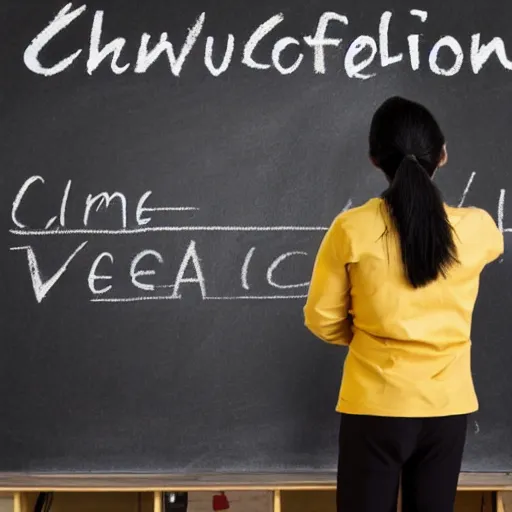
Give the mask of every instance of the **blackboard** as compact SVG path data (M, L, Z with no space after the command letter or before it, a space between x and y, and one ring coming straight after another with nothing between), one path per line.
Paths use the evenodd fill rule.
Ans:
M313 259L325 228L340 210L382 192L385 182L367 161L367 135L372 112L387 96L399 94L425 103L437 116L446 133L451 163L436 178L449 203L486 207L506 232L512 230L507 200L510 160L512 40L509 29L512 6L503 1L476 2L428 0L420 6L407 2L357 2L270 0L243 2L228 0L120 0L79 2L4 0L0 7L0 144L1 244L0 471L205 473L210 472L334 471L338 417L334 412L344 352L315 340L302 326L302 308ZM464 471L512 471L512 404L510 322L512 266L507 235L505 257L485 272L474 322L474 375L482 409L471 419Z

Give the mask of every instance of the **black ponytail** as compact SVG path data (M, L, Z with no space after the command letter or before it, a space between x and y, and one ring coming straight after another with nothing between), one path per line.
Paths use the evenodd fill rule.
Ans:
M414 288L420 288L441 277L445 277L448 271L457 261L457 254L452 227L449 221L440 192L432 181L432 177L444 153L444 137L436 121L427 109L420 105L400 98L391 98L375 114L370 135L370 154L373 160L384 172L390 182L389 188L384 192L383 197L394 229L398 235L405 277Z
M383 195L387 207L400 241L401 255L407 280L415 288L423 287L440 276L445 276L448 269L457 261L456 250L453 235L439 190L415 157L406 156L397 169L393 182Z

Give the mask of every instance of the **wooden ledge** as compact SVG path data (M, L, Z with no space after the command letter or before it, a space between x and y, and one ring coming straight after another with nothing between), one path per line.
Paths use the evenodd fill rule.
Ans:
M32 474L0 473L0 492L47 491L89 491L93 492L112 491L154 492L159 491L197 491L264 490L268 491L283 490L335 490L335 473L288 473L234 474L182 475L150 474L106 474L88 473L64 474L42 473ZM459 482L459 490L474 491L496 490L503 491L512 491L512 473L462 473Z

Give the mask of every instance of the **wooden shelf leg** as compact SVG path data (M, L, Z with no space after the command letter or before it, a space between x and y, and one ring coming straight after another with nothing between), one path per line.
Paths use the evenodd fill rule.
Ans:
M14 494L14 512L24 512L23 507L24 509L22 502L23 497L22 493L18 492Z
M501 492L497 492L496 495L496 512L505 512L504 500L503 493Z
M161 492L155 492L154 495L154 501L153 512L163 512L163 493Z
M273 502L273 512L282 512L281 503L281 494L280 490L276 490L274 491Z

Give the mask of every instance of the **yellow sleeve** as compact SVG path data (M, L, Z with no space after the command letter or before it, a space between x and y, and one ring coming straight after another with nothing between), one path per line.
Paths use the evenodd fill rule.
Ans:
M305 325L310 331L325 342L338 345L349 345L352 339L352 322L349 314L350 302L350 282L347 267L350 262L350 242L338 217L333 223L327 232L320 246L315 262L304 312Z
M482 217L483 225L482 240L485 240L486 252L486 263L491 263L504 253L504 238L503 234L497 226L493 218L486 211L482 210Z

